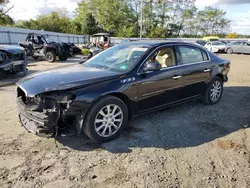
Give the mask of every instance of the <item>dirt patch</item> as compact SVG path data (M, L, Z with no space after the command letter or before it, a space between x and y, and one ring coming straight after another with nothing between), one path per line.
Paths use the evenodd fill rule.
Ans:
M225 150L230 149L238 149L244 147L241 145L236 143L231 140L218 140L217 143L217 145L221 148Z

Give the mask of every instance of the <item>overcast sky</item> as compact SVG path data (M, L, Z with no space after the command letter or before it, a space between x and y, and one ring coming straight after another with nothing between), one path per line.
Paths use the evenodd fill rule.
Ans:
M13 9L9 12L10 16L16 20L27 20L33 18L33 20L37 16L42 13L48 13L59 8L66 8L72 16L73 12L77 6L77 2L81 1L79 0L23 0L10 0L10 4L15 5ZM211 5L222 9L227 12L227 17L232 20L232 31L235 32L245 34L250 34L250 0L196 0L196 4L198 8L203 8L207 5Z

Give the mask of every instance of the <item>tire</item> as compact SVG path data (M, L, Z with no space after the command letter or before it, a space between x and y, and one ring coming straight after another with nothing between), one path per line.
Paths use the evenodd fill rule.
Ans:
M0 69L0 80L4 79L6 75L6 72Z
M89 59L93 57L93 53L91 52L89 52L88 56L88 60Z
M56 60L56 54L54 52L50 51L51 52L47 52L46 55L46 60L50 62L55 62Z
M118 137L122 132L127 125L128 119L128 113L127 108L123 101L116 97L111 96L107 96L103 98L102 98L95 103L94 104L90 109L88 112L84 121L83 128L84 133L91 139L96 142L99 143L107 142L112 140ZM110 115L115 114L112 121L112 118L104 118L106 117L101 115L101 111L106 115L108 114L107 109L108 105L111 113L112 112ZM115 121L116 119L117 117L120 122ZM103 122L96 122L96 120L100 120ZM110 129L112 134L109 134ZM104 133L104 136L100 134ZM112 111L115 109L114 113ZM122 113L119 115L120 111ZM97 130L100 129L99 131Z
M226 50L227 54L233 54L233 49L231 48L229 48Z
M203 102L208 105L213 105L218 103L220 100L222 96L223 92L223 82L221 78L217 76L208 84L205 94ZM219 89L217 89L216 88L216 84L218 86L217 88L221 88ZM212 89L213 90L215 91L213 93ZM217 93L216 91L215 93L216 89L217 91ZM214 93L214 95L212 94Z
M64 61L66 61L68 58L68 53L64 51L63 51L61 55L59 56L59 60Z
M37 56L32 56L33 59L36 60L40 57Z

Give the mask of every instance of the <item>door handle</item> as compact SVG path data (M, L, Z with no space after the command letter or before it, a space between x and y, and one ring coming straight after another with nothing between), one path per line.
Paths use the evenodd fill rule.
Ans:
M172 77L172 79L176 80L181 78L183 76L176 76Z
M204 72L210 72L212 70L210 69L205 69Z

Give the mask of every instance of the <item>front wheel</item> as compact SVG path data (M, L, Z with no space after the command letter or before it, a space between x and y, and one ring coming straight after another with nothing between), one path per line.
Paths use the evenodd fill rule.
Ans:
M56 54L54 52L50 51L51 52L47 52L46 55L46 60L50 62L55 62L56 60Z
M211 105L215 104L219 102L222 96L223 92L223 82L221 78L216 76L208 85L206 91L204 98L204 103L210 105Z
M128 113L127 108L123 101L116 97L110 96L108 96L101 99L94 104L89 111L84 122L83 129L86 135L91 139L96 142L107 142L112 140L119 136L126 126L128 121Z

